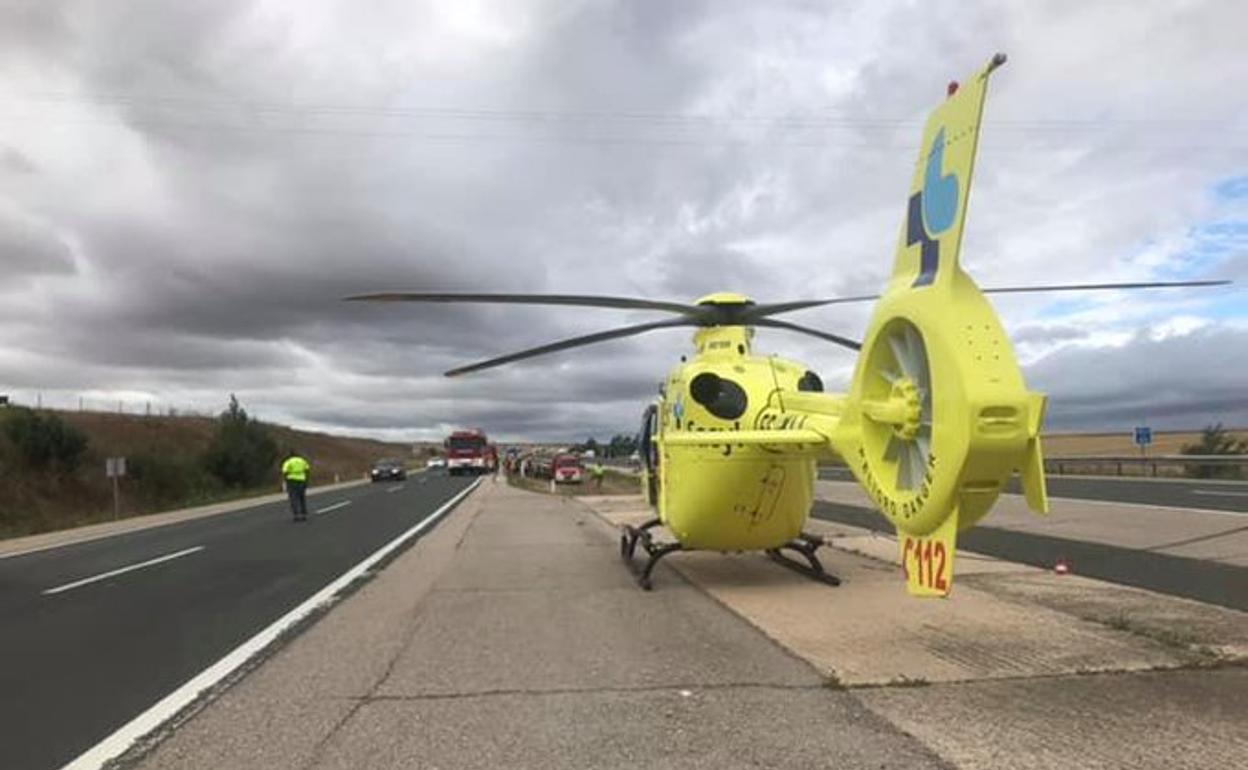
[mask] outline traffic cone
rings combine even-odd
[[[1056,561],[1054,568],[1054,572],[1059,575],[1064,575],[1070,573],[1070,566],[1067,560],[1063,556]]]

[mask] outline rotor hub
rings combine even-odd
[[[908,441],[916,439],[919,434],[922,420],[922,394],[919,387],[912,379],[906,377],[899,380],[892,385],[889,400],[899,404],[896,410],[901,418],[893,423],[893,432],[898,438]]]
[[[926,343],[917,327],[906,319],[896,318],[885,325],[871,341],[865,352],[864,370],[867,375],[861,387],[859,404],[863,415],[864,456],[878,478],[883,479],[879,492],[895,501],[894,495],[902,495],[906,500],[921,489],[931,462],[933,384]]]

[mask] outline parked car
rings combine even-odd
[[[407,473],[406,468],[402,462],[396,459],[383,459],[376,462],[371,469],[370,475],[373,482],[384,481],[400,481],[407,479]]]
[[[556,483],[581,483],[583,479],[583,467],[579,458],[570,454],[564,454],[556,457],[553,461],[553,470],[552,477]]]

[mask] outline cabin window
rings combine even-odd
[[[689,385],[692,399],[713,415],[723,420],[735,420],[744,414],[748,405],[748,398],[743,388],[733,381],[708,372],[695,376]]]
[[[797,387],[799,391],[816,392],[823,392],[824,388],[822,380],[817,374],[812,371],[808,370],[803,375],[798,382]]]

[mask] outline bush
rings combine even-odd
[[[66,471],[74,471],[79,467],[86,451],[88,442],[85,434],[55,415],[41,415],[29,409],[18,408],[11,411],[4,424],[5,433],[14,446],[20,461],[30,468],[43,469],[55,465]]]
[[[1241,440],[1230,434],[1224,428],[1220,422],[1203,428],[1200,442],[1183,446],[1180,454],[1201,456],[1224,455],[1236,455],[1248,453],[1248,441]],[[1198,478],[1241,478],[1240,467],[1225,465],[1188,465],[1187,475]]]
[[[272,479],[278,454],[277,444],[262,423],[249,417],[241,407],[236,397],[232,393],[228,409],[219,416],[217,431],[202,460],[205,469],[227,486],[238,488],[257,486]]]
[[[219,484],[194,458],[180,457],[148,452],[135,455],[128,460],[127,474],[135,483],[146,505],[155,508],[186,505],[198,499],[208,497]]]

